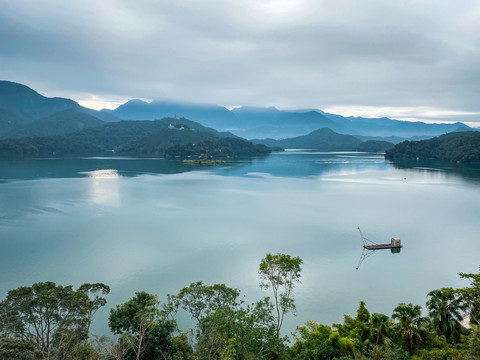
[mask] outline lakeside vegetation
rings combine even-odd
[[[427,294],[426,316],[422,316],[421,306],[410,303],[392,304],[392,315],[370,313],[365,303],[361,300],[355,316],[344,315],[343,323],[326,325],[311,321],[299,326],[292,339],[282,335],[281,331],[285,315],[294,314],[296,307],[293,289],[300,283],[303,260],[284,254],[267,254],[261,261],[259,267],[260,286],[271,295],[247,305],[240,297],[240,290],[221,284],[207,285],[199,281],[182,288],[178,294],[168,295],[162,304],[157,296],[140,290],[129,300],[111,309],[108,324],[111,331],[118,336],[113,338],[93,336],[89,329],[96,312],[106,305],[110,288],[104,284],[85,284],[75,290],[70,286],[61,286],[49,281],[11,290],[0,304],[0,359],[40,359],[123,359],[127,360],[180,359],[347,359],[438,360],[442,359],[471,360],[480,359],[480,273],[459,273],[461,278],[470,282],[467,287],[458,289],[448,288],[434,289]],[[187,312],[196,323],[195,328],[183,330],[177,327],[176,316],[179,311]],[[471,329],[464,328],[459,322],[464,314],[469,314]]]
[[[210,157],[218,159],[243,158],[268,155],[271,151],[267,146],[254,144],[246,140],[238,138],[229,133],[221,132],[203,126],[198,123],[185,119],[165,118],[157,121],[123,121],[105,124],[101,126],[91,127],[72,133],[53,136],[14,138],[0,140],[0,157],[57,157],[80,156],[107,156],[120,155],[150,157],[162,157],[173,159]]]
[[[446,134],[441,136],[426,140],[416,141],[405,141],[396,145],[391,149],[386,151],[385,158],[393,161],[426,160],[430,160],[448,163],[473,164],[480,164],[480,132],[468,131],[456,132]]]

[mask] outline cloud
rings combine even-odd
[[[0,78],[24,83],[49,96],[83,96],[103,103],[127,98],[170,99],[236,105],[278,106],[282,108],[354,106],[419,108],[425,107],[476,113],[480,111],[480,56],[478,24],[479,4],[475,1],[412,1],[392,2],[380,1],[251,0],[161,1],[106,1],[4,0],[0,17]]]

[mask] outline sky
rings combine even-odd
[[[313,108],[344,115],[370,116],[434,122],[462,121],[471,125],[480,126],[480,0],[420,0],[334,0],[101,0],[0,0],[0,79],[22,83],[45,95],[71,98],[90,108],[113,108],[133,98],[215,103],[229,108],[237,106],[275,106],[281,109]]]

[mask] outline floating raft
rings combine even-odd
[[[392,254],[399,254],[402,247],[400,238],[391,238],[390,244],[377,244],[370,240],[364,237],[359,227],[357,227],[363,242],[363,251],[356,269],[358,269],[362,262],[369,256],[377,251],[377,250],[390,249]]]
[[[400,252],[400,248],[402,248],[401,242],[400,238],[392,238],[390,244],[376,244],[370,245],[364,244],[363,247],[368,250],[372,250],[391,249],[391,253],[396,253]]]

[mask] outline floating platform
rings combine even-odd
[[[380,244],[368,245],[364,244],[364,248],[368,250],[372,250],[391,249],[392,251],[393,252],[399,252],[400,248],[402,248],[401,242],[400,238],[392,238],[390,244]],[[398,249],[398,251],[393,250]]]

